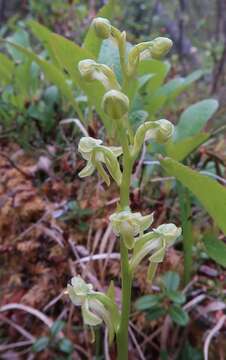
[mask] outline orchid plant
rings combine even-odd
[[[128,328],[130,311],[132,282],[136,270],[141,261],[147,257],[149,261],[147,280],[151,282],[156,272],[158,264],[163,261],[167,248],[172,245],[181,233],[181,229],[173,224],[163,224],[156,228],[150,229],[153,222],[153,214],[143,215],[139,212],[132,212],[129,199],[131,179],[134,163],[138,158],[145,141],[151,140],[159,144],[167,143],[172,137],[174,130],[173,124],[165,119],[154,121],[147,121],[140,125],[134,134],[130,126],[128,116],[130,105],[129,87],[132,80],[136,79],[139,63],[142,59],[152,58],[157,59],[161,58],[170,50],[172,43],[171,39],[159,37],[151,41],[141,43],[133,47],[127,52],[126,33],[112,26],[108,19],[102,18],[95,18],[91,25],[100,39],[111,39],[118,45],[122,75],[122,84],[119,83],[113,69],[104,64],[100,64],[91,59],[81,60],[78,67],[82,80],[88,83],[95,81],[100,81],[106,90],[102,100],[102,110],[112,122],[118,146],[106,146],[101,139],[95,139],[91,137],[82,137],[77,148],[87,164],[78,175],[82,178],[92,175],[96,171],[103,181],[109,186],[112,179],[116,182],[121,197],[115,212],[110,217],[112,228],[120,243],[121,265],[121,307],[117,306],[114,296],[114,292],[111,285],[106,295],[94,290],[92,285],[87,283],[79,276],[74,277],[68,287],[68,295],[75,306],[80,306],[85,324],[91,327],[104,323],[107,327],[110,345],[116,337],[118,360],[124,360],[128,359]]]

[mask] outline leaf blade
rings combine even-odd
[[[211,99],[205,99],[194,104],[190,106],[181,114],[178,125],[176,127],[175,138],[175,142],[187,138],[187,137],[195,135],[202,130],[207,121],[211,118],[218,108],[218,101]]]
[[[193,193],[211,216],[222,231],[226,234],[226,223],[225,219],[226,209],[226,189],[221,185],[214,180],[206,176],[202,175],[186,166],[181,164],[174,160],[170,158],[166,158],[161,160],[161,164],[166,172],[170,175],[175,177]]]

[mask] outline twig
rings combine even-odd
[[[32,345],[33,343],[33,341],[31,340],[24,340],[26,341],[22,341],[14,343],[4,345],[0,345],[0,351],[6,351],[10,349],[12,349],[18,347],[23,347],[28,345]]]
[[[6,318],[5,316],[1,315],[0,316],[0,320],[6,323],[11,326],[19,332],[26,338],[31,341],[35,341],[36,339],[32,334],[27,331],[22,327],[18,324],[17,324],[11,320]]]
[[[191,308],[202,301],[206,298],[206,295],[202,294],[200,294],[200,295],[193,299],[189,302],[184,305],[183,308],[185,310],[187,310]]]
[[[23,231],[22,233],[12,240],[12,243],[15,243],[26,235],[37,226],[49,215],[52,213],[49,211],[48,211],[44,213],[38,221],[34,224],[33,224]]]
[[[84,257],[79,259],[74,262],[75,265],[79,263],[85,263],[91,261],[98,260],[113,259],[120,260],[120,254],[118,253],[113,253],[109,254],[107,253],[103,253],[101,254],[97,254]]]
[[[82,259],[80,259],[79,255],[75,246],[74,245],[73,241],[70,238],[69,241],[68,241],[73,253],[77,260],[73,264],[75,265],[79,263],[83,271],[89,279],[99,291],[102,291],[102,288],[99,282],[96,278],[96,277],[91,274],[87,269],[85,265],[83,264]]]
[[[16,165],[13,160],[10,159],[7,155],[2,152],[0,152],[0,156],[4,157],[10,164],[13,167],[21,174],[26,178],[30,180],[33,179],[33,175],[31,174],[29,174],[25,172]]]
[[[111,360],[110,357],[109,351],[108,336],[108,331],[106,326],[104,336],[104,359],[107,360]]]
[[[136,348],[138,353],[141,360],[145,360],[145,357],[139,345],[133,332],[130,326],[128,330],[129,332],[129,336],[130,334],[131,339],[134,344]]]
[[[221,328],[223,326],[226,319],[226,315],[222,316],[214,327],[209,333],[205,341],[204,346],[204,359],[207,360],[208,360],[208,352],[210,343],[212,339]]]
[[[141,156],[138,163],[134,174],[133,173],[133,178],[134,180],[138,180],[139,178],[140,173],[142,169],[143,163],[144,165],[144,160],[146,152],[146,148],[145,143],[142,148],[142,151]]]
[[[65,119],[61,121],[60,122],[60,126],[64,125],[65,124],[74,123],[79,129],[83,134],[85,136],[89,136],[87,131],[79,119],[75,118],[71,118],[73,119]]]
[[[53,299],[46,305],[45,306],[43,309],[44,313],[45,312],[51,307],[59,301],[64,295],[64,291],[63,290],[60,294]]]
[[[172,325],[172,321],[170,317],[170,316],[167,315],[165,318],[162,328],[160,340],[160,347],[161,351],[162,351],[166,350],[167,346],[167,343],[169,336],[170,329]]]
[[[13,310],[21,310],[33,315],[34,316],[36,317],[44,323],[50,328],[51,328],[53,324],[53,320],[48,317],[44,314],[38,310],[29,306],[21,304],[15,303],[11,303],[0,307],[0,312],[3,312]],[[61,332],[60,331],[59,335],[61,338],[63,337],[63,333]]]
[[[225,186],[226,184],[226,179],[225,179],[220,176],[207,171],[200,171],[200,174],[206,175],[207,176],[212,177],[217,180],[218,180],[224,184]]]

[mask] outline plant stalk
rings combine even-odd
[[[117,334],[117,340],[118,360],[128,360],[128,336],[129,316],[130,312],[131,296],[132,276],[129,266],[128,251],[122,239],[121,240],[121,263],[122,285],[122,305],[120,325],[119,330]]]
[[[121,264],[122,290],[122,304],[120,324],[119,329],[117,335],[117,340],[118,360],[124,360],[128,359],[128,332],[131,297],[132,275],[130,268],[129,261],[128,250],[122,238],[121,238],[120,242]],[[123,149],[123,170],[122,183],[120,189],[120,205],[122,209],[129,207],[129,194],[131,178],[132,171],[133,165],[133,161],[130,154],[129,147],[127,140],[125,135],[122,145]]]

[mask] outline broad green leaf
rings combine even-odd
[[[176,291],[178,288],[180,283],[180,279],[179,275],[175,272],[171,271],[168,271],[163,277],[163,281],[167,291]]]
[[[184,79],[184,85],[187,87],[188,86],[199,79],[203,76],[203,71],[201,70],[197,70],[193,72]]]
[[[158,306],[157,305],[153,307],[148,311],[147,315],[147,319],[153,321],[151,320],[155,320],[165,315],[166,315],[166,309],[164,307]]]
[[[169,310],[169,314],[173,321],[179,325],[182,326],[186,326],[189,321],[189,319],[188,315],[181,307],[177,305],[172,305]]]
[[[162,298],[162,296],[160,295],[145,295],[138,299],[135,304],[136,309],[141,310],[147,310],[153,307],[154,306],[159,304]]]
[[[211,258],[219,264],[225,267],[226,267],[226,244],[222,241],[217,239],[215,235],[210,234],[206,234],[203,239],[206,249],[207,253],[209,256]]]
[[[167,291],[167,297],[172,301],[177,304],[182,304],[184,303],[186,299],[184,294],[178,291],[173,291],[173,290],[171,291]]]
[[[29,48],[30,46],[30,44],[28,32],[23,29],[20,29],[17,31],[12,35],[7,38],[7,41],[14,43],[21,46],[25,48]],[[9,47],[6,45],[8,51],[12,57],[14,61],[22,61],[25,59],[24,55],[15,48]]]
[[[0,53],[0,83],[6,84],[10,84],[8,83],[12,82],[12,78],[14,70],[14,65],[12,61],[6,56],[4,54]]]
[[[112,68],[114,71],[119,82],[120,81],[121,83],[121,72],[120,61],[119,52],[117,44],[110,39],[107,39],[102,42],[98,58],[98,62],[101,63],[105,64]],[[127,53],[131,47],[131,46],[128,42],[127,45]]]
[[[185,78],[182,77],[178,77],[169,81],[158,89],[154,95],[149,98],[149,104],[148,108],[150,113],[153,114],[159,110],[165,105],[171,102],[184,91],[195,81],[199,79],[202,75],[204,73],[200,70],[197,70]]]
[[[167,155],[178,161],[182,161],[183,160],[196,149],[202,144],[209,139],[210,135],[210,134],[202,132],[192,136],[184,139],[175,143],[171,142],[167,143],[165,147]]]
[[[185,166],[170,158],[166,158],[161,160],[161,164],[165,171],[171,176],[175,177],[195,195],[207,211],[213,218],[221,230],[226,234],[226,222],[225,218],[226,210],[226,189],[221,185],[213,179],[206,176],[202,175],[186,166]]]
[[[76,44],[60,35],[57,34],[50,31],[45,27],[34,21],[31,21],[28,23],[34,33],[50,53],[51,58],[63,71],[67,71],[77,85],[80,83],[80,77],[78,69],[78,65],[79,61],[89,58],[93,58],[92,54],[90,54],[87,50],[80,47]]]
[[[49,54],[50,58],[54,64],[54,65],[59,66],[59,64],[53,51],[51,44],[51,36],[52,32],[47,28],[36,21],[34,20],[31,20],[27,21],[27,24],[30,28],[32,32],[42,44],[44,48],[48,51],[48,56]]]
[[[176,127],[175,137],[175,141],[178,141],[196,134],[202,130],[207,121],[211,118],[218,108],[218,102],[213,99],[207,99],[196,103],[188,107],[181,115],[177,126]]]
[[[83,47],[93,54],[96,60],[97,59],[101,46],[102,40],[97,37],[94,30],[90,27],[86,35],[83,45]],[[97,15],[97,17],[102,17],[106,18],[110,20],[113,18],[114,14],[114,8],[116,4],[116,0],[109,0],[106,5],[101,8]]]
[[[138,75],[141,76],[149,74],[153,75],[151,79],[149,81],[147,87],[147,91],[149,95],[153,94],[159,87],[162,84],[170,69],[170,65],[166,60],[165,62],[157,60],[152,59],[150,60],[145,60],[140,62],[138,69]]]
[[[101,103],[103,96],[105,92],[103,85],[96,81],[89,83],[82,81],[78,69],[78,65],[79,61],[89,58],[93,58],[93,56],[87,49],[79,47],[78,45],[67,39],[61,36],[50,31],[36,22],[33,21],[29,23],[35,31],[36,34],[50,52],[50,55],[55,64],[61,69],[62,73],[66,70],[69,75],[75,86],[79,86],[83,90],[87,96],[90,104],[95,107],[96,110],[100,116],[105,126],[109,133],[111,132],[112,124],[110,120],[105,115],[101,108]]]
[[[12,47],[14,47],[31,61],[33,61],[37,63],[40,67],[44,73],[46,78],[52,83],[56,85],[58,87],[62,94],[64,96],[68,99],[77,112],[79,112],[78,104],[77,103],[74,97],[73,91],[66,81],[67,79],[65,75],[54,65],[47,62],[47,61],[40,58],[34,53],[31,51],[22,47],[22,46],[8,42],[4,40],[0,40],[2,42],[6,43]]]

